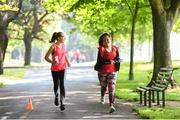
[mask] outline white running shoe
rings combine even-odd
[[[105,104],[105,97],[101,97],[101,100],[100,100],[102,104]]]
[[[111,106],[109,110],[109,113],[113,113],[116,109],[115,110],[114,106]]]
[[[63,104],[65,101],[65,97],[61,95],[60,98],[60,102],[61,100]]]

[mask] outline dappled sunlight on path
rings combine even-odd
[[[100,88],[99,83],[97,77],[97,73],[93,69],[93,67],[81,66],[74,66],[67,69],[66,74],[65,86],[66,90],[65,106],[66,108],[64,112],[60,111],[59,107],[55,107],[54,103],[53,82],[52,81],[50,70],[46,68],[42,69],[28,69],[26,76],[21,80],[17,80],[16,83],[7,83],[6,87],[0,90],[1,94],[0,95],[0,114],[1,112],[0,118],[3,119],[35,119],[137,119],[138,117],[132,110],[131,105],[124,102],[116,101],[115,106],[117,111],[111,114],[108,113],[109,106],[108,103],[108,95],[106,95],[106,102],[103,106],[100,102]],[[34,109],[30,113],[26,108],[27,103],[29,98],[31,98]]]

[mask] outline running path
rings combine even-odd
[[[10,84],[6,87],[0,90],[0,118],[3,119],[138,119],[138,116],[132,111],[131,104],[117,100],[116,101],[115,106],[117,111],[111,114],[108,113],[108,95],[106,95],[106,104],[103,105],[99,102],[100,98],[100,87],[97,79],[96,72],[90,67],[72,67],[67,70],[66,78],[65,82],[66,94],[66,101],[65,99],[66,110],[62,112],[58,107],[54,106],[53,83],[52,85],[51,75],[49,69],[29,69],[26,76],[23,80],[19,80],[18,84]],[[29,96],[32,100],[34,109],[30,112],[27,111],[26,106]]]

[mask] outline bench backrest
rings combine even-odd
[[[163,89],[167,89],[168,86],[170,82],[170,80],[172,76],[173,69],[169,68],[161,68],[159,72],[158,73],[156,80],[154,81],[153,82],[152,86],[155,87],[157,87]]]

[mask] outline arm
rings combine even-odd
[[[119,51],[120,50],[116,49],[116,56],[114,60],[115,62],[116,71],[119,71],[120,70],[120,66],[121,60],[119,55]]]
[[[116,56],[114,60],[115,63],[120,63],[121,61],[118,48],[116,48]]]
[[[70,63],[66,55],[65,57],[68,67],[70,67]]]
[[[54,48],[55,47],[51,46],[45,55],[45,57],[44,57],[46,61],[52,64],[53,64],[57,63],[49,58],[49,57],[52,52],[54,49]]]
[[[98,64],[102,64],[103,62],[103,60],[100,54],[100,51],[98,49],[97,61]]]

